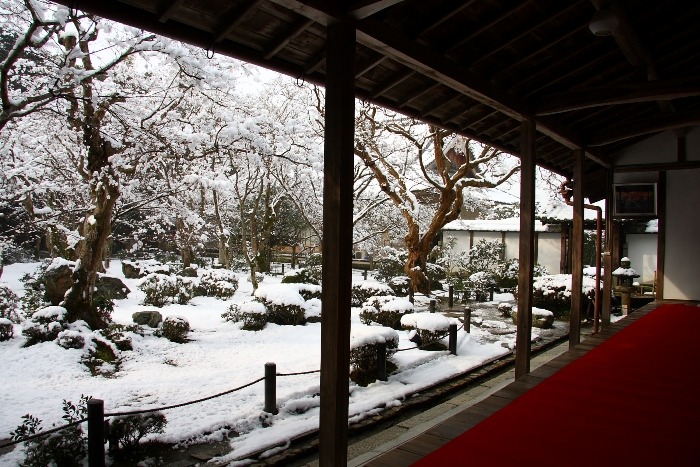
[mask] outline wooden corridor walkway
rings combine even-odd
[[[389,466],[393,467],[410,465],[422,459],[432,452],[442,447],[506,406],[562,369],[580,358],[625,328],[629,326],[659,307],[663,303],[653,302],[643,307],[594,336],[590,336],[578,345],[494,393],[489,397],[436,425],[406,442],[362,464],[371,467]],[[507,438],[518,435],[505,426],[502,432],[504,445],[508,445]],[[571,436],[575,438],[577,434],[572,431]],[[469,454],[465,452],[465,459],[469,459]],[[565,429],[571,430],[572,426]]]

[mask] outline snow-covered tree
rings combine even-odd
[[[403,240],[409,254],[403,270],[411,280],[414,291],[429,292],[429,283],[425,268],[436,237],[444,225],[458,217],[465,201],[465,189],[494,187],[503,183],[518,170],[518,166],[504,168],[498,163],[502,153],[494,148],[481,145],[462,137],[453,135],[436,127],[427,127],[413,120],[396,116],[368,105],[362,108],[355,141],[355,154],[370,168],[382,191],[400,211],[406,223],[407,232]]]

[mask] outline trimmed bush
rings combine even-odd
[[[19,298],[7,285],[0,285],[0,318],[4,318],[14,323],[20,323],[20,317],[18,313],[19,305]]]
[[[376,281],[366,280],[352,284],[351,293],[351,306],[360,306],[371,297],[376,296],[393,296],[394,292],[389,286]]]
[[[422,313],[413,313],[404,315],[401,319],[401,325],[403,329],[410,330],[415,330],[418,337],[418,343],[423,350],[445,350],[446,346],[439,341],[444,337],[449,328],[450,320],[443,315],[438,313],[420,312]]]
[[[162,307],[178,294],[177,284],[174,276],[165,275],[165,274],[152,273],[143,278],[137,285],[146,295],[143,304],[150,305],[158,307]]]
[[[196,280],[189,277],[185,277],[175,276],[175,285],[177,292],[175,297],[175,301],[179,304],[183,305],[188,303],[196,294]]]
[[[159,335],[173,342],[179,343],[183,343],[187,341],[187,335],[190,330],[190,325],[186,318],[172,315],[165,318],[159,330]]]
[[[240,305],[236,304],[231,304],[226,312],[221,315],[226,321],[239,322],[243,323],[241,329],[245,330],[254,331],[262,330],[267,325],[267,311],[264,304],[258,302],[247,302]]]
[[[410,291],[410,279],[408,276],[402,275],[391,278],[388,282],[388,285],[392,290],[396,296],[407,296]]]
[[[489,300],[490,292],[495,286],[495,282],[490,274],[486,272],[478,272],[471,275],[464,283],[465,288],[470,294],[469,298],[481,303]]]
[[[5,341],[11,339],[14,335],[13,322],[6,318],[0,318],[0,341]]]
[[[285,273],[281,281],[283,283],[301,283],[319,285],[320,281],[316,277],[308,268],[301,268],[297,269],[293,269]]]
[[[369,325],[373,323],[394,329],[401,329],[401,320],[402,316],[413,311],[413,304],[405,298],[400,298],[389,296],[380,296],[378,297],[372,297],[364,303],[360,315],[360,319],[363,324]]]
[[[33,313],[31,319],[26,323],[22,333],[28,339],[24,346],[30,346],[40,342],[52,341],[56,339],[61,331],[63,331],[67,326],[65,317],[68,311],[65,308],[58,306],[48,306]]]
[[[351,330],[350,343],[350,363],[351,367],[350,376],[351,380],[362,386],[366,386],[372,382],[376,381],[377,371],[377,346],[380,344],[386,344],[387,358],[395,353],[398,346],[399,338],[398,333],[391,328],[375,326],[360,326],[354,325]],[[390,372],[389,367],[386,373]]]
[[[552,311],[555,318],[559,318],[566,314],[571,308],[571,274],[544,275],[533,282],[533,306],[539,308]],[[593,293],[595,288],[595,280],[584,275],[582,289],[582,300],[587,300],[586,296]],[[517,301],[517,290],[516,288],[515,296]]]
[[[116,449],[120,448],[129,451],[136,449],[139,445],[142,438],[149,434],[163,433],[167,422],[166,416],[159,412],[152,413],[129,415],[114,417],[110,420],[110,429],[109,433],[110,441],[110,449]]]
[[[199,284],[196,291],[200,295],[216,297],[222,299],[227,299],[233,296],[238,289],[239,283],[237,275],[233,271],[222,269],[205,270],[199,278]]]
[[[307,300],[319,299],[321,295],[321,287],[316,285],[308,284],[273,284],[259,287],[255,292],[255,296],[257,300],[264,304],[267,311],[267,321],[279,325],[302,325],[306,323],[306,318]]]

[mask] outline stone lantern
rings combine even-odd
[[[621,297],[621,307],[623,315],[628,315],[629,311],[629,307],[631,300],[631,294],[633,290],[633,280],[640,276],[635,270],[631,268],[631,263],[630,258],[624,257],[620,260],[620,267],[613,271],[612,275],[618,278],[618,285],[614,287],[615,292],[619,293]]]

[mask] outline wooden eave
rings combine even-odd
[[[589,31],[588,24],[601,2],[597,0],[459,0],[364,0],[341,2],[318,0],[57,0],[63,4],[144,29],[317,84],[324,85],[327,24],[343,21],[356,28],[355,91],[357,97],[483,142],[513,154],[521,154],[520,122],[532,119],[536,127],[536,163],[568,177],[574,173],[573,149],[585,150],[584,175],[603,180],[604,171],[615,166],[615,152],[662,131],[700,124],[700,1],[684,0],[640,4],[632,0],[615,0],[608,5],[620,18],[620,26],[612,37],[596,37]],[[601,199],[601,188],[585,188],[588,197]]]

